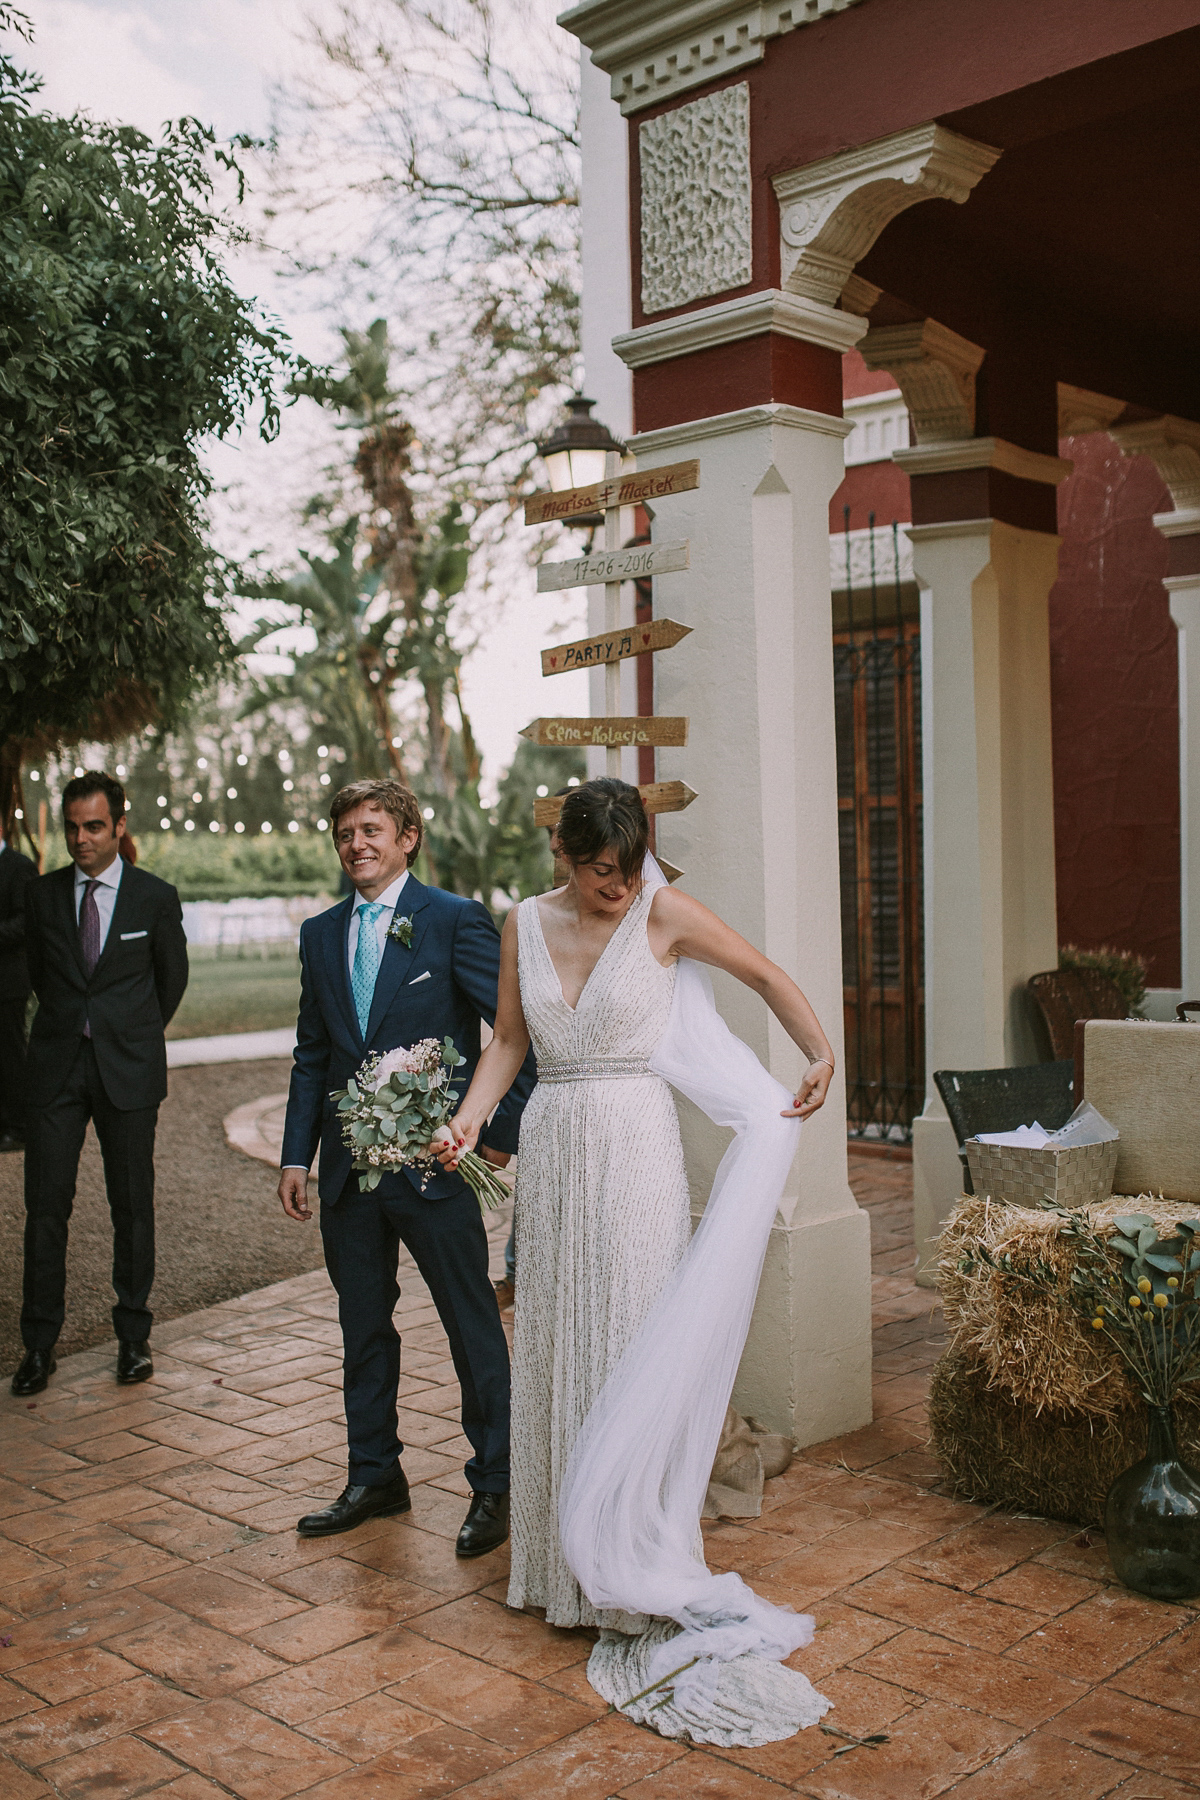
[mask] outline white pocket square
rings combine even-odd
[[[416,985],[419,983],[431,978],[431,972],[427,969],[419,976],[413,979],[408,985]]]
[[[120,941],[127,941],[146,937],[148,934],[147,930],[141,930],[130,932],[124,932],[120,934]]]

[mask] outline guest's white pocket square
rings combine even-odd
[[[120,934],[120,941],[127,941],[146,937],[148,934],[146,930],[141,930],[130,932],[124,932]]]
[[[426,970],[407,985],[416,985],[419,983],[431,978],[431,972]]]

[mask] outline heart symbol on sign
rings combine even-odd
[[[648,646],[650,635],[648,632],[643,632],[642,636],[643,644]]]
[[[552,668],[556,668],[558,660],[556,656],[552,656],[550,660]]]

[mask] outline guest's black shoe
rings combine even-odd
[[[153,1375],[153,1364],[148,1340],[134,1341],[120,1339],[117,1368],[117,1381],[122,1384],[132,1384],[144,1381]]]
[[[406,1477],[401,1469],[388,1484],[373,1486],[348,1485],[336,1501],[326,1508],[304,1516],[297,1522],[297,1533],[303,1537],[317,1537],[341,1533],[352,1529],[371,1518],[397,1515],[411,1510],[411,1501]]]
[[[509,1536],[510,1497],[508,1492],[500,1493],[476,1493],[472,1501],[456,1542],[456,1555],[461,1558],[473,1558],[483,1555],[504,1543]]]
[[[15,1397],[29,1397],[46,1389],[50,1375],[55,1372],[57,1365],[51,1350],[30,1349],[26,1354],[12,1380],[11,1391]]]
[[[21,1133],[9,1130],[0,1132],[0,1153],[24,1151],[25,1146],[25,1138]]]

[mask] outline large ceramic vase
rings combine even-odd
[[[1159,1600],[1176,1602],[1200,1594],[1200,1477],[1179,1460],[1170,1406],[1149,1407],[1148,1455],[1125,1471],[1114,1483],[1106,1499],[1105,1521],[1108,1555],[1116,1575],[1129,1588]]]

